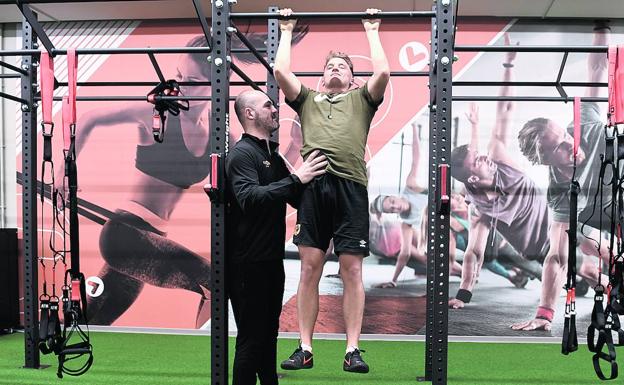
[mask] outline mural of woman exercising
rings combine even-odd
[[[80,133],[77,137],[77,152],[81,153],[94,129],[122,125],[131,125],[137,128],[136,158],[132,178],[132,184],[128,197],[118,203],[114,214],[102,228],[99,241],[99,248],[105,264],[98,275],[105,287],[101,295],[90,298],[89,311],[91,324],[111,325],[135,302],[146,283],[163,288],[182,289],[198,293],[200,301],[195,324],[199,329],[210,317],[209,291],[211,275],[209,256],[202,256],[167,238],[166,227],[184,192],[207,177],[210,169],[209,130],[210,102],[204,101],[189,101],[189,111],[182,111],[179,116],[169,115],[166,120],[164,143],[155,143],[152,134],[152,106],[148,104],[127,104],[93,110],[81,117]],[[210,80],[210,68],[206,60],[206,54],[182,54],[178,57],[176,78],[178,82],[204,82]],[[210,86],[181,86],[182,94],[186,96],[210,95]],[[206,38],[202,35],[193,38],[187,43],[187,47],[206,47]],[[248,37],[253,43],[263,44],[265,37],[260,34],[253,34]],[[248,62],[252,59],[249,54],[235,56],[239,61]],[[297,41],[308,31],[302,28]]]

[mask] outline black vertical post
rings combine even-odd
[[[435,237],[430,235],[435,232],[437,219],[436,210],[436,200],[435,196],[436,186],[436,175],[438,164],[437,158],[435,157],[437,144],[435,138],[437,118],[436,109],[436,92],[437,88],[436,69],[437,35],[436,25],[437,25],[435,16],[431,21],[431,29],[429,75],[429,92],[430,96],[429,105],[429,172],[428,209],[428,214],[427,259],[426,309],[425,365],[425,376],[418,380],[431,381],[432,377],[433,341],[434,317],[434,290],[435,268]]]
[[[226,260],[225,256],[226,222],[223,189],[225,185],[224,159],[227,153],[229,129],[229,71],[231,42],[228,30],[230,26],[230,2],[226,0],[212,0],[212,50],[209,59],[211,66],[211,95],[210,140],[211,154],[220,156],[216,167],[218,186],[212,186],[219,189],[216,199],[211,199],[211,268],[212,272],[211,303],[211,385],[228,385],[228,306],[226,288]]]
[[[267,62],[273,67],[275,60],[279,39],[279,23],[278,19],[268,19],[268,28],[267,39],[265,43],[267,55]],[[271,99],[279,112],[279,88],[273,74],[267,71],[267,96]],[[268,7],[268,12],[271,13],[277,12],[279,8],[274,6]],[[279,140],[279,131],[275,131],[272,135],[273,140]]]
[[[267,55],[267,61],[273,68],[279,41],[279,21],[276,19],[268,19],[268,31],[265,43]],[[279,101],[279,88],[273,74],[267,71],[267,94],[277,107]],[[268,8],[268,13],[276,13],[280,8],[273,6]]]
[[[37,176],[37,111],[34,101],[34,94],[36,90],[36,70],[37,60],[35,56],[22,56],[22,68],[26,73],[21,74],[21,98],[29,103],[22,105],[22,174],[23,181],[22,190],[23,224],[24,285],[25,363],[24,367],[38,369],[40,365],[40,359],[38,347],[38,281],[37,255],[38,251],[37,240],[37,188],[36,184]],[[29,23],[25,18],[22,22],[22,49],[30,50],[35,48],[37,39]]]
[[[428,208],[436,211],[437,218],[434,227],[434,242],[429,245],[430,252],[432,245],[436,252],[428,259],[434,259],[435,266],[433,288],[433,296],[432,365],[431,380],[434,385],[447,385],[448,331],[448,295],[450,210],[444,212],[440,208],[445,204],[440,199],[445,192],[450,198],[450,168],[447,173],[440,173],[440,167],[450,164],[452,129],[452,68],[454,53],[453,45],[454,25],[453,0],[436,0],[436,30],[435,73],[436,80],[435,99],[435,123],[431,128],[431,132],[435,146],[435,152],[429,156],[432,162],[437,164],[434,177],[437,187],[435,195],[438,204]],[[447,187],[446,192],[441,186]],[[449,200],[447,207],[451,205]]]

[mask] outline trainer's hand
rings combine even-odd
[[[379,30],[381,19],[377,18],[367,18],[362,20],[363,26],[364,24],[365,31],[375,31]],[[381,12],[381,10],[373,8],[368,8],[365,12],[369,15],[373,15],[377,14]]]
[[[455,309],[459,309],[464,308],[465,304],[464,302],[458,299],[454,298],[453,298],[449,300],[448,303],[449,308]]]
[[[326,172],[326,168],[328,164],[326,157],[317,150],[314,150],[303,163],[294,173],[300,180],[304,184],[310,182],[313,178]]]
[[[524,331],[540,330],[551,331],[551,327],[552,323],[548,320],[535,318],[531,320],[513,324],[511,325],[511,329],[516,330],[526,330]]]
[[[376,288],[386,289],[391,288],[395,288],[397,287],[397,283],[393,281],[388,281],[390,282],[385,282],[374,285],[373,287]]]
[[[294,19],[280,19],[279,24],[280,22],[280,31],[290,31],[292,32],[298,20]],[[293,13],[292,9],[290,8],[284,8],[279,10],[279,14],[284,17],[288,17],[292,15]]]

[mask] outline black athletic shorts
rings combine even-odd
[[[327,173],[317,177],[304,188],[297,214],[297,223],[294,233],[293,242],[297,245],[314,247],[326,251],[332,238],[334,242],[334,251],[338,256],[344,252],[367,255],[369,254],[369,229],[368,196],[366,187],[356,182]]]

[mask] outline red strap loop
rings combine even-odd
[[[575,160],[578,154],[578,150],[580,143],[580,130],[581,110],[581,106],[580,97],[574,97],[574,101],[573,105],[574,111],[574,141],[573,154]]]
[[[609,74],[608,79],[609,121],[609,125],[612,126],[624,123],[624,45],[618,46],[610,46],[608,49],[608,61],[609,65],[608,72]]]
[[[71,144],[71,138],[76,134],[73,132],[76,122],[76,101],[77,79],[77,67],[78,63],[75,49],[68,49],[67,54],[68,78],[68,95],[63,97],[62,109],[63,127],[64,149],[68,151]]]
[[[40,69],[41,91],[41,100],[43,123],[53,125],[52,114],[52,107],[54,87],[54,58],[46,51],[42,51],[40,58]]]
[[[78,279],[73,279],[71,282],[71,300],[74,301],[80,301],[80,280]]]
[[[211,182],[212,188],[218,188],[219,184],[218,183],[218,168],[219,154],[214,154],[214,153],[210,155],[211,159]]]

